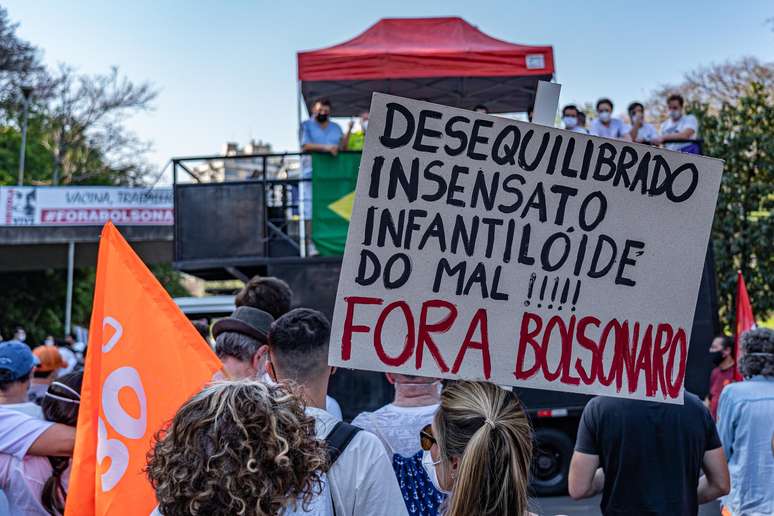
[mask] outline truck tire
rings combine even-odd
[[[534,446],[531,473],[531,488],[535,495],[542,496],[566,495],[567,491],[570,462],[574,447],[573,442],[569,436],[561,431],[549,428],[537,428],[534,435]]]

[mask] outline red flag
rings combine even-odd
[[[740,382],[743,378],[739,371],[738,366],[741,356],[740,351],[740,343],[742,335],[747,331],[756,327],[751,303],[741,271],[738,271],[737,293],[736,300],[736,334],[735,353],[737,365],[735,373],[735,380]]]
[[[155,494],[143,471],[154,435],[188,398],[203,387],[222,367],[220,361],[155,278],[110,222],[103,228],[99,249],[96,281],[88,348],[66,510],[68,516],[123,515],[150,514],[156,505]]]

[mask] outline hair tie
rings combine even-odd
[[[54,399],[65,402],[70,403],[76,404],[80,404],[80,400],[77,400],[60,396],[46,392],[44,396],[45,397],[53,398]]]
[[[60,382],[56,381],[55,381],[51,383],[51,386],[56,386],[65,390],[72,394],[77,398],[73,398],[75,399],[80,399],[80,393],[68,386]]]
[[[80,404],[80,394],[76,391],[70,387],[60,382],[56,381],[51,383],[51,384],[44,396],[64,402],[76,404]],[[70,398],[51,393],[49,388],[55,386],[68,392],[77,398]]]

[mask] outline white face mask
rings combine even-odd
[[[422,464],[424,469],[426,473],[433,485],[436,490],[449,496],[450,491],[444,490],[440,485],[437,476],[436,465],[442,461],[434,462],[431,454],[429,451],[423,450]]]
[[[608,122],[611,118],[611,113],[608,111],[601,111],[603,112],[599,112],[599,119],[603,122]]]
[[[23,331],[18,331],[17,333],[16,331],[15,339],[21,342],[25,342],[26,338],[26,333]]]
[[[566,129],[572,129],[576,127],[577,125],[577,118],[572,116],[567,116],[563,117],[563,122],[565,126]]]
[[[368,124],[368,120],[363,120],[361,124],[363,132],[367,131]]]
[[[669,115],[671,119],[675,121],[681,118],[681,110],[676,110],[672,109],[674,110],[669,110]]]

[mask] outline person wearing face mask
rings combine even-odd
[[[596,105],[597,117],[592,121],[590,134],[597,136],[608,138],[629,140],[629,128],[620,119],[612,117],[613,105],[611,100],[607,98],[601,98]]]
[[[20,342],[25,342],[26,340],[26,332],[24,328],[20,326],[19,326],[14,329],[14,335],[12,340]]]
[[[587,134],[589,132],[579,124],[579,113],[576,105],[571,104],[563,107],[562,112],[562,121],[566,130]]]
[[[448,516],[512,515],[521,516],[528,514],[528,487],[532,448],[532,429],[522,406],[514,393],[490,383],[466,381],[455,381],[447,384],[441,394],[440,406],[431,423],[420,432],[420,440],[424,452],[423,465],[429,477],[438,490],[448,494],[448,498],[441,507],[441,514]]]
[[[445,496],[437,490],[423,469],[423,451],[418,437],[422,429],[431,423],[440,401],[440,384],[439,379],[393,373],[385,373],[386,378],[395,388],[394,401],[373,412],[362,412],[351,423],[372,433],[380,439],[392,463],[407,508],[412,515],[435,515],[440,504]]]
[[[734,339],[731,336],[721,335],[714,338],[709,349],[709,354],[715,368],[711,371],[709,391],[707,398],[708,405],[713,419],[717,420],[718,403],[720,398],[721,393],[725,386],[735,381],[735,375],[736,367]]]
[[[322,98],[315,101],[312,107],[311,118],[302,123],[300,129],[300,147],[302,152],[309,153],[315,152],[326,153],[336,156],[344,146],[344,134],[340,126],[330,119],[332,107],[331,103],[328,99]],[[301,181],[298,186],[291,186],[292,198],[298,202],[298,212],[292,215],[300,215],[308,242],[308,251],[310,255],[315,255],[316,251],[311,241],[312,193],[311,179],[313,173],[311,155],[306,154],[301,157]]]
[[[656,144],[663,144],[666,149],[689,153],[698,153],[699,149],[698,144],[687,142],[674,142],[675,140],[698,139],[698,122],[695,116],[683,113],[684,101],[683,97],[678,94],[671,94],[667,100],[668,112],[669,118],[661,124],[660,135],[654,142]]]
[[[627,109],[630,120],[630,129],[629,136],[632,141],[640,143],[651,143],[659,136],[654,126],[645,121],[643,104],[635,101],[630,104]]]

